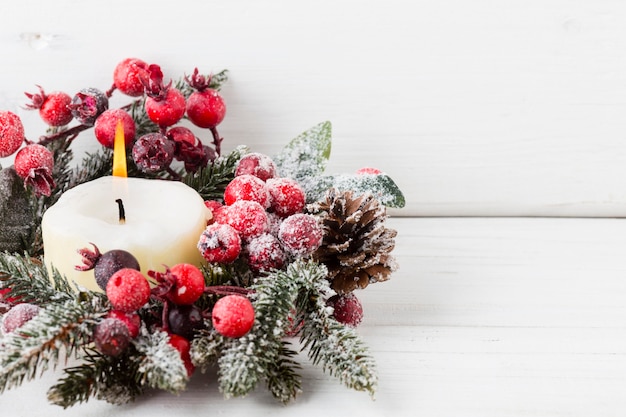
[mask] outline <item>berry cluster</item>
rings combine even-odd
[[[165,85],[161,68],[155,64],[149,64],[137,58],[127,58],[120,62],[113,71],[113,85],[106,92],[95,88],[83,88],[73,96],[59,91],[47,93],[39,85],[37,93],[25,93],[30,102],[24,108],[38,111],[42,120],[53,129],[53,133],[34,142],[26,138],[23,125],[19,116],[9,111],[0,111],[0,157],[7,157],[15,154],[15,170],[24,180],[26,185],[32,186],[36,194],[49,196],[55,185],[52,175],[53,163],[53,154],[45,145],[57,140],[67,139],[72,140],[82,131],[93,127],[95,136],[99,143],[107,148],[113,148],[116,129],[119,122],[123,127],[125,144],[131,151],[132,158],[137,168],[146,173],[166,172],[173,176],[178,176],[170,167],[174,160],[180,161],[187,172],[195,172],[220,155],[222,139],[216,128],[224,119],[226,108],[224,101],[216,89],[211,88],[211,78],[199,74],[197,67],[191,76],[185,77],[187,91],[184,93],[170,82]],[[177,125],[185,116],[193,125],[210,130],[213,140],[213,147],[206,146],[189,128]],[[134,102],[120,108],[109,108],[109,99],[116,90],[129,97],[138,98]],[[135,137],[140,133],[131,109],[141,108],[151,125],[142,127],[141,136]],[[79,125],[68,127],[74,119]]]
[[[199,239],[198,247],[204,258],[210,263],[231,263],[242,258],[255,274],[283,268],[291,258],[308,256],[318,248],[322,241],[322,229],[316,217],[302,212],[305,206],[305,193],[298,183],[292,179],[278,177],[275,164],[269,156],[257,153],[251,153],[244,156],[238,163],[233,180],[226,186],[223,197],[223,202],[212,200],[205,203],[213,212],[213,218]]]

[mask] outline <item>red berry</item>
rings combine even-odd
[[[72,115],[81,123],[87,125],[93,125],[100,114],[107,110],[109,106],[108,98],[105,93],[95,88],[86,88],[79,91],[72,99],[71,107]]]
[[[153,122],[161,127],[168,127],[177,123],[183,116],[185,112],[185,99],[182,93],[177,89],[170,87],[165,94],[163,99],[158,99],[150,96],[145,99],[145,109],[148,116]]]
[[[345,293],[347,294],[335,295],[328,300],[328,305],[334,308],[333,315],[336,320],[341,323],[353,327],[357,327],[361,322],[363,318],[363,311],[361,303],[353,293]]]
[[[135,163],[140,170],[147,173],[155,173],[167,169],[173,161],[175,153],[175,143],[161,133],[153,132],[141,136],[134,144],[132,150],[132,157]]]
[[[2,317],[2,331],[5,333],[9,333],[22,326],[40,313],[40,307],[36,305],[28,303],[22,303],[14,306]]]
[[[133,141],[135,137],[136,127],[134,121],[129,113],[121,109],[110,109],[103,112],[95,121],[94,132],[97,140],[104,146],[111,149],[114,147],[115,135],[118,122],[121,121],[123,125],[124,139],[127,148]]]
[[[26,108],[33,110],[38,108],[40,116],[45,123],[51,126],[63,126],[68,124],[73,118],[71,107],[72,98],[66,93],[57,91],[47,94],[44,91],[39,85],[39,93],[34,94],[26,93],[25,94],[31,101],[31,103],[26,105]]]
[[[285,253],[279,241],[275,236],[266,233],[254,238],[249,241],[245,247],[245,256],[249,266],[254,272],[263,272],[282,268],[286,259]]]
[[[191,360],[190,354],[190,350],[191,346],[189,341],[185,338],[179,335],[175,334],[169,334],[169,344],[175,348],[179,353],[189,377],[194,373],[195,367]]]
[[[218,300],[215,305],[212,311],[212,322],[215,330],[224,336],[232,338],[238,338],[243,336],[249,332],[254,323],[255,315],[253,306],[249,299],[240,295],[228,295]]]
[[[35,194],[49,196],[55,185],[52,173],[54,162],[54,158],[52,152],[42,145],[36,144],[32,144],[23,148],[16,154],[14,164],[15,171],[24,181],[26,185],[34,187]]]
[[[115,67],[113,77],[115,87],[128,96],[137,97],[143,95],[144,91],[144,85],[141,78],[145,78],[148,66],[146,62],[136,58],[127,58],[123,60]]]
[[[260,204],[255,201],[240,200],[229,206],[226,217],[227,223],[235,229],[243,240],[250,239],[268,231],[268,222],[266,210]]]
[[[241,252],[241,240],[236,230],[232,227],[226,224],[213,223],[206,228],[201,235],[197,246],[203,256],[208,262],[225,263],[230,263],[235,261]]]
[[[127,313],[136,311],[149,301],[150,293],[150,287],[148,282],[142,273],[134,269],[124,268],[112,275],[106,287],[106,293],[109,300],[114,309],[117,309]]]
[[[235,176],[247,174],[253,175],[265,181],[276,176],[276,165],[270,157],[264,154],[258,153],[251,153],[246,155],[239,161],[235,172]]]
[[[24,140],[24,129],[20,117],[9,111],[0,111],[0,157],[6,157],[11,155],[19,149]]]
[[[215,221],[215,212],[221,209],[223,206],[219,201],[213,200],[205,200],[204,203],[207,208],[211,211],[212,216],[210,220],[209,219],[209,224],[214,223]]]
[[[137,337],[139,333],[141,324],[141,318],[136,312],[128,313],[118,310],[110,310],[106,317],[109,318],[116,319],[124,323],[128,327],[130,337],[133,338]]]
[[[379,169],[370,167],[365,167],[358,169],[356,172],[357,175],[378,175],[382,173]]]
[[[298,213],[286,218],[281,224],[278,237],[286,249],[294,255],[299,256],[305,256],[310,254],[316,250],[321,244],[323,236],[323,231],[316,217],[308,214]]]
[[[295,180],[288,178],[274,178],[268,180],[266,183],[268,192],[270,196],[270,207],[273,212],[282,217],[287,217],[293,214],[301,213],[305,205],[305,194],[303,190]]]
[[[119,320],[114,318],[106,318],[99,323],[94,327],[93,337],[96,348],[103,354],[111,356],[118,356],[129,346],[131,337],[129,329],[126,324]]]
[[[213,212],[213,217],[210,222],[211,223],[229,224],[228,223],[228,212],[229,206],[222,206],[217,208],[213,209],[212,214]]]
[[[237,201],[244,200],[255,201],[265,208],[269,207],[269,201],[267,189],[264,181],[255,176],[249,174],[245,174],[234,178],[226,187],[224,193],[224,201],[226,205],[231,205]]]
[[[205,283],[204,277],[201,271],[195,266],[191,264],[178,264],[173,266],[170,270],[176,281],[170,292],[171,301],[178,305],[190,305],[197,301],[204,291]]]
[[[217,91],[208,88],[201,91],[197,91],[191,94],[187,100],[186,107],[187,116],[191,122],[197,126],[204,128],[213,128],[220,124],[225,117],[226,109],[224,101]]]
[[[278,237],[280,226],[282,222],[283,218],[272,212],[268,212],[267,214],[268,222],[268,228],[267,233],[268,233],[276,237]]]

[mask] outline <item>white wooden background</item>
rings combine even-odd
[[[626,225],[618,218],[626,213],[626,3],[620,0],[544,0],[332,1],[144,1],[24,0],[3,3],[0,15],[0,107],[23,115],[29,137],[37,137],[45,129],[34,113],[22,110],[24,91],[35,91],[35,84],[71,93],[88,86],[108,88],[115,63],[130,55],[161,64],[167,75],[176,78],[198,66],[203,72],[230,69],[230,80],[223,91],[229,110],[221,129],[227,150],[243,142],[258,151],[272,154],[295,135],[321,121],[331,120],[335,131],[329,172],[349,172],[364,166],[376,166],[392,176],[406,194],[407,208],[393,211],[392,225],[400,231],[396,251],[401,267],[390,282],[362,292],[367,317],[360,331],[379,362],[381,387],[374,403],[362,394],[349,392],[313,369],[305,368],[305,394],[294,406],[278,407],[262,390],[245,400],[222,401],[211,379],[195,379],[188,393],[176,398],[161,393],[122,409],[95,402],[67,411],[45,405],[45,390],[54,380],[52,376],[0,396],[3,415],[89,415],[162,416],[170,414],[287,415],[446,416],[623,416],[626,409],[626,278]],[[542,216],[593,217],[589,219],[424,218],[420,216]],[[93,147],[93,139],[84,137],[83,148]]]

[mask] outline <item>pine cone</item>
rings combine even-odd
[[[313,259],[326,265],[329,272],[328,278],[331,282],[331,286],[337,293],[348,293],[358,288],[365,288],[371,283],[388,280],[391,273],[398,268],[394,257],[390,255],[395,245],[396,230],[385,228],[386,208],[370,194],[365,194],[355,197],[351,191],[341,192],[330,188],[324,201],[311,205],[306,209],[313,214],[320,215],[324,231],[322,246],[313,255]]]

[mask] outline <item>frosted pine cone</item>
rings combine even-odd
[[[333,289],[339,293],[348,293],[358,288],[364,288],[371,283],[388,280],[391,273],[398,268],[395,259],[390,253],[395,245],[396,230],[385,228],[386,208],[370,194],[365,194],[355,197],[351,191],[341,192],[331,188],[322,202],[310,205],[306,208],[310,213],[322,216],[324,235],[322,245],[312,256],[315,260],[326,265],[329,272],[328,278]]]

